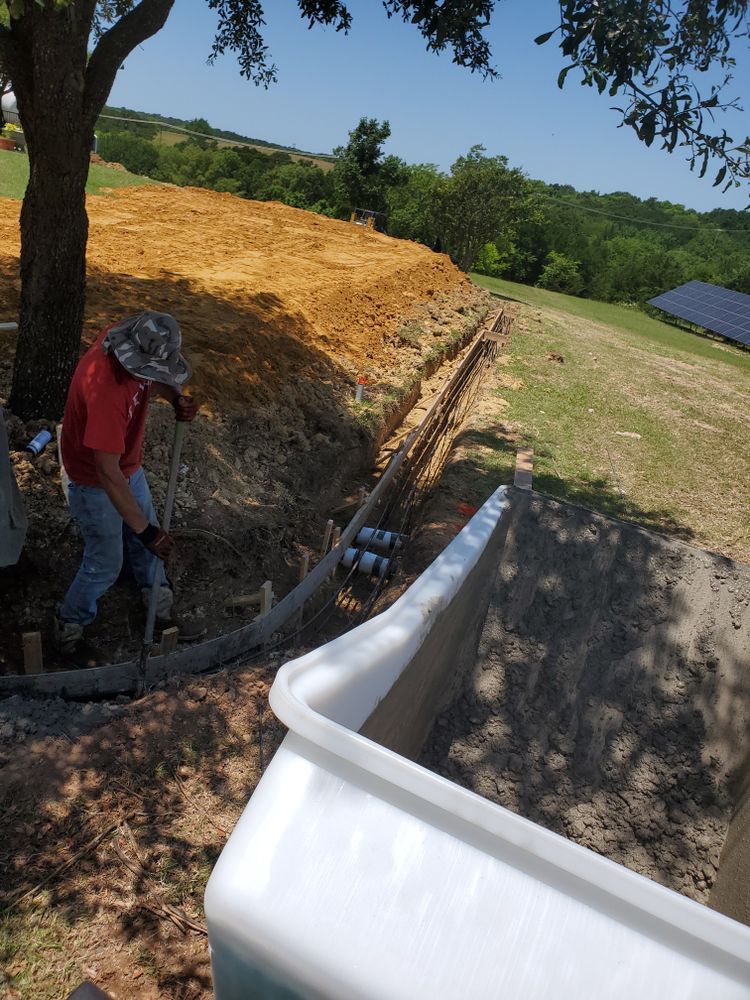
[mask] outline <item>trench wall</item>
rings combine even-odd
[[[743,923],[750,925],[750,747],[748,747],[748,755],[733,780],[734,809],[721,855],[715,884],[709,899],[709,906]]]
[[[518,516],[517,505],[512,503],[500,519],[482,555],[451,603],[438,615],[420,648],[387,694],[372,712],[360,730],[362,735],[410,759],[417,758],[438,714],[452,701],[460,690],[474,664],[496,570],[511,522]]]

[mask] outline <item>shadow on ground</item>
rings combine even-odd
[[[598,475],[587,478],[566,479],[553,474],[534,471],[533,484],[535,491],[559,500],[563,500],[688,541],[696,535],[692,529],[675,518],[672,511],[656,507],[646,509],[631,499],[610,479]],[[506,423],[496,420],[492,425],[464,430],[456,440],[460,450],[449,471],[449,483],[454,479],[465,484],[465,492],[471,491],[477,502],[482,502],[499,483],[513,483],[518,439]]]
[[[474,669],[462,693],[434,728],[421,762],[490,799],[688,896],[706,902],[716,877],[719,856],[732,812],[732,787],[745,761],[744,735],[750,724],[750,681],[746,668],[750,651],[750,569],[729,560],[565,503],[513,490],[515,507]]]
[[[188,1000],[212,997],[206,937],[176,926],[164,908],[175,905],[192,920],[202,923],[202,897],[207,877],[260,776],[285,732],[266,705],[271,671],[258,667],[169,688],[122,709],[125,715],[76,742],[52,739],[3,754],[0,772],[0,806],[4,818],[0,888],[6,907],[0,918],[0,968],[16,987],[8,996],[55,1000],[87,976],[117,995]],[[7,908],[9,894],[16,896],[31,893]]]

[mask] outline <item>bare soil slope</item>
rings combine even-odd
[[[274,203],[256,203],[208,191],[161,186],[131,189],[89,199],[90,231],[86,337],[91,338],[105,323],[147,307],[172,312],[181,324],[195,376],[190,390],[204,402],[204,413],[189,430],[176,507],[179,549],[171,569],[184,609],[205,616],[214,632],[240,623],[220,620],[226,594],[253,591],[268,577],[281,595],[295,582],[302,544],[318,544],[321,524],[337,497],[358,485],[384,418],[396,419],[409,388],[474,330],[485,299],[447,259],[418,245]],[[24,563],[0,576],[2,594],[0,670],[18,670],[21,631],[46,629],[53,606],[74,574],[80,549],[59,490],[58,468],[53,452],[31,463],[20,451],[40,425],[11,420],[9,428],[17,474],[32,520]],[[112,661],[133,655],[142,625],[138,604],[108,594],[92,636]],[[13,318],[18,302],[18,202],[0,199],[0,319]],[[154,405],[147,437],[145,464],[159,510],[165,494],[172,428],[170,408]],[[0,335],[0,401],[8,395],[13,337]],[[367,377],[367,403],[354,404],[354,388],[359,374]]]
[[[164,186],[113,192],[111,196],[90,198],[88,333],[92,334],[115,317],[143,308],[160,308],[174,313],[183,328],[187,349],[195,365],[194,391],[224,412],[240,412],[257,400],[258,390],[313,371],[322,361],[348,375],[366,374],[374,381],[399,369],[403,362],[396,330],[415,305],[472,286],[447,258],[418,245],[276,203],[251,202],[228,194]],[[2,200],[0,204],[0,245],[5,267],[3,277],[12,279],[13,257],[18,253],[18,202]],[[8,287],[3,287],[3,306],[10,306]]]

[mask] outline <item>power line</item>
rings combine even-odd
[[[287,147],[278,147],[271,144],[253,143],[231,138],[221,135],[200,133],[164,121],[116,116],[102,113],[97,117],[111,120],[152,125],[165,129],[171,129],[192,136],[226,143],[232,146],[238,146],[258,150],[268,149],[272,151],[288,152],[292,155],[302,156],[308,158],[329,158],[329,154],[320,154],[305,152]]]
[[[664,228],[683,230],[693,232],[717,232],[729,234],[739,233],[750,234],[750,229],[725,229],[718,227],[712,227],[704,226],[698,227],[667,223],[644,219],[639,219],[608,212],[588,206],[567,201],[542,192],[542,197],[567,207],[638,225],[649,225]]]

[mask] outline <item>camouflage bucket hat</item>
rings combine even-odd
[[[169,385],[179,390],[192,376],[191,367],[181,353],[182,338],[179,325],[171,315],[152,311],[145,311],[137,315],[123,320],[110,328],[102,343],[104,353],[112,352],[123,367],[134,377]]]

